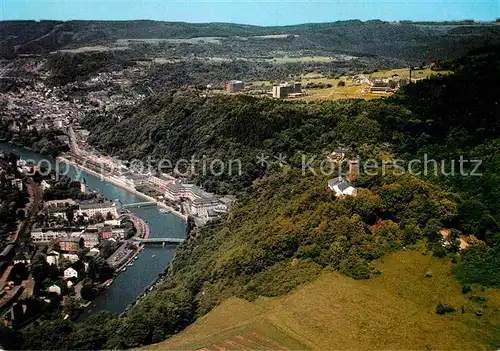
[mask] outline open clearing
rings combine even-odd
[[[496,289],[482,290],[474,285],[472,293],[465,295],[461,293],[462,285],[451,276],[452,265],[449,261],[423,255],[421,251],[404,251],[391,254],[375,263],[376,268],[382,272],[370,280],[359,281],[334,273],[324,273],[314,282],[302,286],[291,294],[277,298],[261,298],[253,302],[232,298],[225,301],[208,314],[181,333],[164,342],[146,348],[153,350],[178,349],[232,350],[253,349],[317,349],[460,349],[477,350],[499,346],[500,336],[497,330],[500,320],[500,291]],[[458,312],[441,316],[435,313],[436,305],[440,302],[454,306]],[[468,299],[471,295],[487,297],[487,304],[481,305]],[[474,313],[481,309],[485,314],[480,318]],[[425,277],[430,270],[432,277]]]
[[[349,76],[343,76],[337,79],[325,77],[318,74],[309,74],[301,77],[302,86],[305,87],[309,83],[320,84],[318,83],[331,84],[331,88],[321,88],[307,89],[307,95],[299,99],[307,101],[322,100],[332,100],[350,98],[372,99],[384,97],[391,94],[374,94],[370,93],[369,88],[366,84],[356,84]],[[385,70],[375,72],[370,74],[363,74],[367,79],[376,78],[391,77],[396,74],[403,78],[409,78],[409,68],[403,68],[399,69]],[[452,73],[448,71],[433,71],[429,68],[425,68],[420,70],[412,70],[412,79],[425,79],[431,76],[439,73],[443,75]],[[337,86],[340,81],[344,81],[345,85],[340,87]]]
[[[219,43],[223,39],[220,37],[196,37],[192,38],[178,38],[164,39],[160,38],[156,39],[150,38],[152,39],[119,39],[115,41],[119,45],[127,45],[131,43],[138,43],[157,44],[162,42],[175,43],[184,43],[193,44],[204,43],[202,44],[209,43],[215,43],[215,44]]]

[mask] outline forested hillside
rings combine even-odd
[[[393,58],[415,63],[419,63],[431,57],[436,59],[464,54],[468,50],[488,44],[498,43],[500,39],[499,27],[494,25],[478,24],[470,21],[441,23],[413,23],[409,21],[391,23],[378,20],[366,21],[353,20],[329,23],[309,24],[280,27],[267,27],[222,23],[197,24],[176,22],[138,21],[70,21],[66,22],[52,21],[0,21],[0,55],[7,57],[22,53],[44,53],[63,48],[111,42],[121,39],[167,39],[209,37],[221,38],[221,42],[216,45],[189,45],[193,54],[203,52],[232,54],[234,56],[264,56],[274,52],[288,52],[302,55],[324,55],[329,56],[333,53],[347,53],[359,55],[374,55]],[[264,40],[262,36],[275,36]]]
[[[499,91],[496,83],[500,77],[500,50],[491,47],[453,62],[455,74],[410,85],[389,99],[368,102],[355,100],[305,104],[244,97],[204,98],[189,90],[169,93],[150,99],[139,106],[123,110],[118,120],[106,116],[89,116],[85,124],[91,131],[90,141],[100,150],[126,158],[167,157],[171,159],[190,158],[193,154],[222,159],[241,158],[244,167],[242,176],[207,176],[194,178],[209,189],[238,195],[238,206],[226,216],[202,229],[196,238],[179,246],[169,274],[169,279],[121,317],[100,315],[81,324],[58,320],[42,322],[40,326],[26,329],[18,336],[22,343],[11,346],[35,349],[73,349],[130,348],[161,341],[178,332],[227,298],[233,296],[252,300],[260,296],[280,296],[317,277],[324,270],[331,270],[356,279],[368,279],[380,273],[372,261],[390,252],[410,248],[415,244],[424,245],[428,253],[453,262],[456,277],[463,283],[500,287],[499,185],[500,179]],[[399,175],[394,168],[389,168],[385,175],[360,175],[355,183],[359,193],[356,198],[339,199],[324,190],[329,176],[303,172],[301,165],[302,155],[324,157],[339,146],[349,147],[352,153],[366,159],[384,160],[400,158],[408,161],[425,155],[435,160],[482,159],[481,176]],[[453,228],[480,239],[457,255],[455,242],[445,247],[439,230],[443,228]],[[286,155],[287,164],[264,167],[255,160],[261,152],[272,156],[281,153]],[[464,170],[470,172],[474,165],[466,164]],[[485,347],[499,347],[493,341]],[[490,333],[496,326],[487,325]],[[313,168],[318,161],[309,163]]]

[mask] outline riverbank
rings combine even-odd
[[[166,210],[173,214],[179,218],[187,221],[187,216],[177,211],[173,208],[165,204],[150,196],[143,193],[111,176],[100,173],[95,171],[90,168],[80,164],[75,161],[63,156],[58,156],[55,160],[66,163],[75,167],[83,170],[88,173],[100,178],[102,180],[106,181],[127,191],[136,196],[151,202],[155,202],[157,206]]]

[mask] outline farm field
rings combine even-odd
[[[255,349],[316,349],[461,349],[476,350],[498,347],[500,343],[500,335],[494,326],[500,322],[500,291],[496,289],[483,289],[473,286],[471,293],[462,294],[462,285],[451,276],[452,268],[451,262],[424,255],[421,250],[393,253],[374,263],[380,274],[369,280],[359,281],[334,273],[324,273],[314,282],[300,287],[289,295],[277,298],[260,298],[253,302],[232,298],[228,299],[184,331],[164,342],[146,348],[150,350],[181,349],[228,350]],[[455,308],[456,312],[444,315],[435,314],[437,303],[449,304]],[[481,305],[472,296],[483,296],[487,302]],[[483,311],[484,315],[480,317],[474,312]]]

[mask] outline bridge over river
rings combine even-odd
[[[135,242],[146,243],[158,243],[163,244],[161,243],[172,244],[178,244],[183,243],[185,239],[181,238],[146,238],[148,239],[142,238],[134,238],[130,239]]]
[[[158,202],[154,201],[148,201],[146,202],[140,202],[127,204],[123,204],[122,207],[127,208],[135,208],[151,206],[156,206]]]

